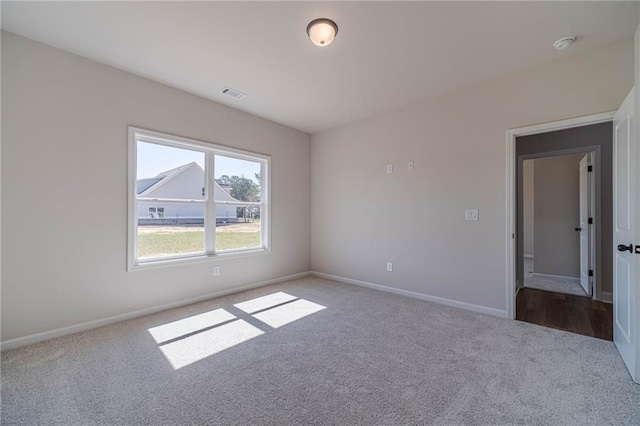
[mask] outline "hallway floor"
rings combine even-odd
[[[523,288],[518,293],[516,303],[516,319],[522,321],[606,340],[613,340],[613,305],[585,297],[551,292],[528,288]]]
[[[578,278],[567,278],[552,276],[547,276],[534,273],[534,259],[526,258],[524,260],[525,287],[554,292],[574,295],[579,296],[587,296],[587,295],[581,286]]]

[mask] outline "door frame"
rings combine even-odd
[[[568,119],[510,129],[506,130],[506,146],[507,150],[506,161],[506,227],[505,238],[507,250],[506,263],[506,274],[505,278],[507,318],[515,319],[516,290],[517,280],[516,255],[516,227],[517,213],[516,180],[517,160],[515,146],[517,137],[538,134],[613,121],[615,111],[601,113]]]

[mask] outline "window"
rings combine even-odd
[[[268,252],[268,170],[270,157],[206,143],[134,128],[130,128],[130,156],[129,269],[144,266],[165,264],[178,261],[194,261],[227,255]]]

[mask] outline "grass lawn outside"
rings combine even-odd
[[[198,253],[204,251],[204,228],[196,226],[192,227],[186,226],[139,226],[138,231],[138,258],[151,258],[179,254]],[[223,225],[219,224],[216,228],[216,251],[221,251],[245,248],[260,247],[260,221],[246,223],[239,223]]]

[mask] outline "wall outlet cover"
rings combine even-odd
[[[465,210],[465,220],[468,221],[475,221],[479,220],[479,211],[477,210]]]

